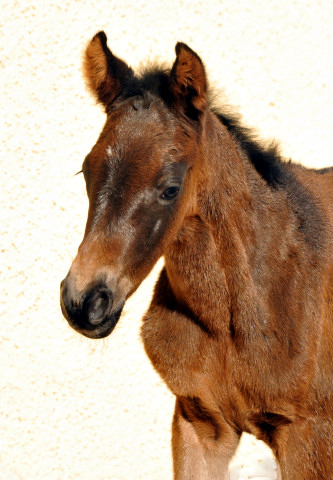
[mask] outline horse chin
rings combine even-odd
[[[73,326],[76,331],[85,336],[91,339],[101,339],[106,337],[110,335],[116,326],[120,318],[123,308],[123,304],[120,309],[106,317],[101,324],[92,329],[84,329]]]

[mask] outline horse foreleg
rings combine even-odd
[[[226,424],[219,424],[220,435],[214,437],[209,434],[209,425],[205,425],[205,422],[193,422],[184,416],[178,400],[177,399],[173,422],[172,435],[172,443],[174,474],[174,480],[225,480],[229,479],[228,468],[229,463],[239,443],[239,435]]]
[[[333,448],[332,444],[333,434],[333,423],[331,419],[314,418],[310,418],[289,427],[289,433],[288,440],[282,452],[278,452],[278,458],[281,468],[282,480],[333,480]]]

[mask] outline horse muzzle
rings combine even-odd
[[[61,282],[60,291],[60,301],[62,312],[64,316],[73,329],[90,338],[98,339],[108,336],[114,329],[120,317],[123,306],[123,303],[120,308],[114,309],[114,296],[112,291],[104,284],[98,284],[91,287],[82,294],[78,293],[74,290],[68,276]]]

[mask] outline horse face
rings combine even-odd
[[[84,62],[84,69],[88,87],[99,102],[103,104],[107,114],[107,121],[98,141],[84,161],[82,168],[89,198],[89,209],[85,235],[68,275],[61,284],[61,306],[64,315],[74,329],[91,338],[100,338],[109,334],[117,323],[125,301],[145,277],[171,241],[175,239],[185,216],[193,213],[194,198],[191,171],[198,153],[197,135],[203,113],[206,107],[206,80],[203,65],[198,56],[184,44],[177,44],[176,49],[177,58],[171,70],[147,74],[145,78],[135,76],[131,68],[123,61],[114,56],[108,48],[105,34],[101,32],[92,39],[86,50]]]
[[[137,287],[163,253],[167,244],[175,237],[186,210],[186,179],[192,156],[184,156],[184,142],[176,141],[182,137],[180,128],[171,113],[158,101],[147,102],[146,98],[130,100],[120,109],[110,114],[100,138],[82,165],[89,201],[89,210],[85,234],[77,255],[62,286],[61,302],[64,315],[73,327],[89,337],[101,337],[109,334],[115,326],[126,299]]]

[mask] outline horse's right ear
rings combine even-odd
[[[84,76],[89,89],[99,102],[103,104],[106,110],[107,110],[114,100],[121,92],[130,78],[134,75],[132,69],[123,61],[113,55],[107,45],[107,38],[105,33],[102,31],[95,35],[88,45],[84,54],[83,65]]]

